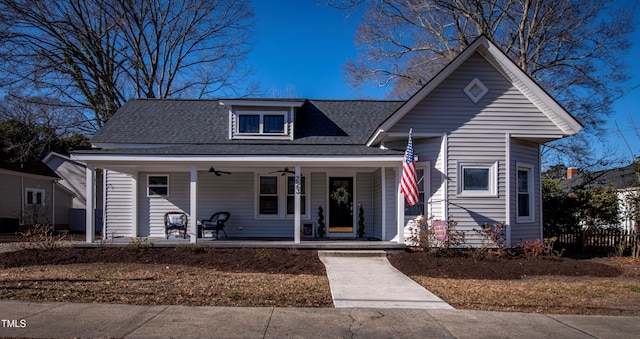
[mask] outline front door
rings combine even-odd
[[[354,231],[353,222],[353,177],[329,177],[329,236],[352,236]]]

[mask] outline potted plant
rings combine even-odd
[[[324,219],[323,210],[321,206],[319,206],[318,213],[318,222],[317,233],[318,237],[324,237],[325,233],[325,228]]]

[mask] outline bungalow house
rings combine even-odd
[[[60,178],[42,163],[38,162],[23,164],[0,162],[0,233],[16,233],[20,225],[32,225],[38,223],[44,223],[56,226],[65,225],[69,223],[69,212],[74,194],[58,183]]]
[[[512,244],[541,237],[542,225],[540,169],[540,144],[578,133],[582,126],[489,40],[482,35],[407,101],[281,99],[156,100],[132,100],[126,103],[92,139],[95,150],[75,152],[71,158],[87,163],[86,182],[94,182],[96,168],[104,169],[104,236],[147,237],[165,237],[163,214],[169,211],[184,211],[189,217],[189,236],[191,243],[198,240],[197,224],[219,210],[232,213],[225,232],[231,237],[288,237],[300,242],[317,230],[320,207],[328,238],[355,238],[361,206],[364,214],[365,236],[403,244],[403,230],[408,221],[421,214],[442,220],[452,218],[458,221],[458,230],[470,230],[484,223],[505,222],[507,242]],[[419,203],[409,208],[399,193],[403,158],[411,128],[419,183]],[[91,229],[92,209],[87,208],[87,242],[92,240]],[[88,185],[87,202],[93,201],[94,187]]]

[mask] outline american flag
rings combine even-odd
[[[408,143],[404,157],[403,164],[403,170],[401,182],[400,193],[403,194],[410,207],[414,205],[419,201],[419,196],[415,163],[414,160],[414,153],[411,134],[413,133],[410,130]]]

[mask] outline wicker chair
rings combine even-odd
[[[205,231],[216,231],[216,239],[219,235],[219,231],[223,231],[225,237],[229,237],[224,229],[225,227],[225,223],[230,217],[230,212],[218,212],[214,214],[208,219],[202,220],[202,230],[203,236]]]
[[[188,219],[187,214],[183,212],[179,212],[173,211],[175,212],[167,212],[164,217],[166,237],[168,239],[170,232],[174,231],[178,231],[178,235],[181,231],[183,234],[183,238],[186,238],[187,231]]]

